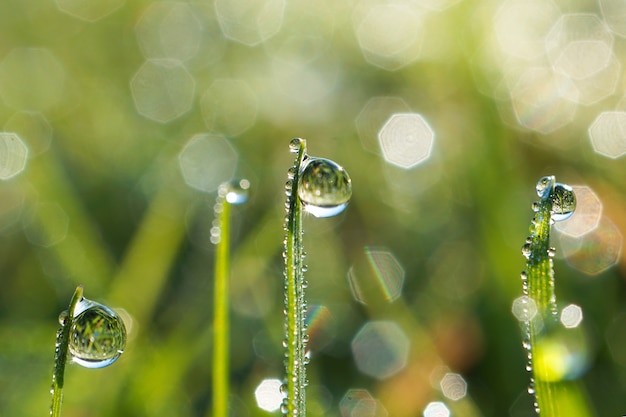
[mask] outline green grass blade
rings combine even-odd
[[[225,200],[221,189],[216,204],[216,218],[219,223],[220,231],[219,240],[216,245],[214,272],[215,287],[214,292],[213,350],[213,402],[212,417],[227,417],[228,413],[229,383],[229,331],[230,327],[229,318],[229,272],[230,218],[231,204]]]
[[[50,411],[51,417],[60,417],[63,397],[64,377],[65,367],[68,355],[70,331],[73,321],[73,313],[76,306],[83,296],[83,287],[79,285],[76,289],[68,307],[67,314],[57,334],[57,338],[55,352],[55,362],[51,388],[52,398],[52,403]]]
[[[535,396],[535,408],[538,414],[547,417],[587,417],[593,415],[579,384],[575,380],[553,373],[551,361],[547,357],[544,340],[558,332],[562,327],[558,319],[555,289],[555,277],[553,263],[554,248],[550,248],[550,233],[551,225],[562,201],[556,199],[554,177],[544,177],[538,184],[538,194],[543,180],[547,188],[538,202],[534,204],[535,215],[531,224],[530,234],[521,251],[527,259],[526,269],[522,274],[524,295],[528,296],[528,303],[536,305],[536,314],[530,316],[524,324],[524,345],[528,355],[528,369],[533,371],[529,392]]]
[[[306,153],[306,142],[302,140],[293,140],[290,146],[297,154],[286,188],[287,199],[286,204],[287,209],[285,247],[285,301],[286,323],[286,398],[281,411],[288,416],[306,416],[306,401],[305,388],[306,384],[305,341],[306,335],[304,286],[302,230],[302,206],[298,196],[298,183],[300,167]]]

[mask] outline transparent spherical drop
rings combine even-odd
[[[303,141],[303,139],[299,138],[292,138],[289,144],[289,148],[292,153],[296,153],[298,152]]]
[[[576,207],[576,201],[575,194],[572,188],[566,184],[556,183],[552,196],[553,206],[552,219],[555,221],[562,221],[567,219],[573,215]]]
[[[555,180],[555,176],[544,176],[536,183],[536,189],[537,195],[541,198],[549,197],[548,196],[552,190],[553,185]]]
[[[116,361],[123,352],[126,344],[126,329],[123,321],[117,313],[103,305],[84,298],[79,301],[74,311],[74,316],[70,332],[69,349],[73,362],[89,368],[99,368],[107,366]]]
[[[298,195],[304,207],[304,210],[312,214],[316,217],[330,217],[338,214],[344,210],[350,200],[352,192],[351,180],[347,172],[338,164],[330,160],[322,158],[308,158],[301,169],[298,185]]]

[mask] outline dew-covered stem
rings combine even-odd
[[[524,294],[527,298],[528,307],[526,311],[527,317],[523,324],[523,345],[526,350],[528,360],[527,369],[532,372],[531,382],[528,391],[535,397],[535,411],[543,417],[588,416],[592,415],[580,388],[575,381],[556,376],[549,367],[543,341],[560,328],[555,291],[555,278],[553,264],[554,248],[550,248],[550,230],[553,222],[567,219],[573,213],[575,206],[575,196],[568,185],[555,183],[555,178],[551,176],[540,179],[536,186],[540,200],[533,204],[534,217],[530,227],[530,234],[522,248],[522,253],[526,258],[526,269],[521,274]]]
[[[76,289],[68,307],[67,314],[62,314],[60,318],[61,326],[57,333],[55,352],[55,361],[53,374],[51,391],[52,395],[52,403],[50,411],[51,417],[60,417],[63,397],[64,377],[65,367],[68,355],[70,338],[70,330],[74,321],[73,313],[78,303],[83,297],[83,288],[81,284]]]
[[[301,416],[306,416],[306,398],[305,394],[306,378],[305,357],[306,341],[304,281],[303,258],[302,204],[298,196],[298,185],[301,165],[306,155],[306,142],[301,139],[293,139],[290,145],[291,150],[297,153],[294,165],[290,171],[286,186],[286,206],[287,212],[285,229],[286,233],[284,258],[285,264],[284,275],[285,279],[286,351],[286,393],[286,397],[282,409],[283,414],[290,417]]]
[[[242,180],[235,184],[224,183],[219,187],[218,194],[214,208],[215,216],[214,224],[211,233],[211,241],[216,245],[214,269],[214,309],[213,332],[213,373],[212,377],[213,389],[213,400],[211,417],[228,417],[229,383],[229,333],[230,329],[229,310],[229,283],[230,261],[230,213],[232,204],[240,204],[246,201],[249,184],[248,180]]]

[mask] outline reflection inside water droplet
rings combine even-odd
[[[107,366],[116,361],[123,352],[126,341],[126,327],[118,314],[104,305],[82,298],[76,306],[74,313],[74,317],[70,331],[69,349],[73,362],[89,368],[99,368]]]
[[[552,196],[553,204],[553,208],[552,219],[555,221],[562,221],[567,219],[572,216],[576,207],[576,201],[575,194],[572,188],[566,184],[556,183]]]
[[[552,190],[553,185],[555,180],[555,176],[544,176],[538,181],[536,185],[536,189],[537,195],[541,198],[547,197]]]
[[[304,206],[304,210],[312,214],[316,217],[330,217],[338,214],[342,212],[348,204],[351,197],[352,191],[351,180],[347,172],[338,164],[330,160],[322,158],[307,158],[301,170],[298,185],[298,195]]]
[[[292,138],[289,144],[289,148],[292,153],[296,153],[298,152],[303,141],[303,139],[299,138]]]

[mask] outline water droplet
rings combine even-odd
[[[70,331],[69,350],[74,362],[89,368],[99,368],[107,366],[116,361],[123,352],[126,341],[126,327],[118,314],[104,305],[82,298],[77,305],[74,311],[74,317]]]
[[[350,199],[352,192],[351,180],[347,172],[338,164],[330,160],[322,158],[309,158],[304,165],[301,170],[298,187],[298,195],[303,204],[305,210],[317,217],[330,217],[338,214],[344,210]]]
[[[554,184],[555,178],[554,176],[545,176],[538,181],[536,185],[536,189],[537,195],[541,198],[547,198],[552,190]]]
[[[531,249],[532,245],[529,243],[525,243],[522,247],[522,253],[524,257],[529,258],[531,254]]]
[[[249,194],[250,183],[247,179],[243,179],[233,184],[229,184],[225,195],[225,199],[228,203],[233,204],[243,204],[248,200]]]
[[[63,326],[67,323],[68,316],[68,312],[69,311],[65,310],[60,313],[58,318],[59,324]]]
[[[552,219],[555,221],[562,221],[567,219],[573,215],[576,205],[576,200],[574,192],[572,188],[566,184],[556,183],[552,196],[553,206]]]
[[[300,149],[300,147],[303,141],[303,139],[299,138],[292,138],[289,144],[289,148],[292,153],[298,153]]]
[[[554,257],[556,253],[556,249],[553,247],[549,247],[547,251],[547,255],[552,258]]]
[[[533,212],[538,212],[540,208],[540,203],[537,201],[536,201],[532,203],[531,208]]]

